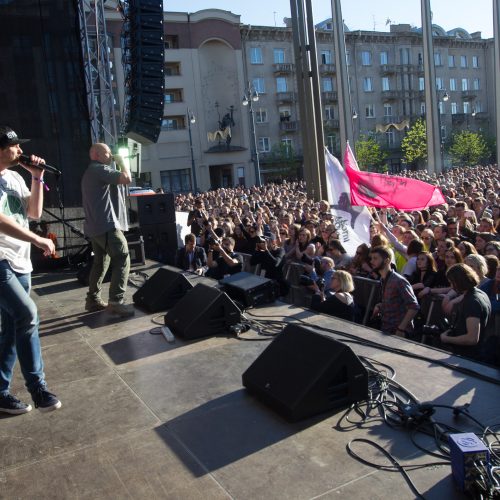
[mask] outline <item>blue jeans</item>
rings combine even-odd
[[[39,325],[39,319],[36,305],[29,295],[31,284],[31,275],[18,273],[12,270],[7,260],[1,260],[0,266],[0,395],[8,394],[17,355],[25,381],[27,389],[32,392],[40,386],[45,385],[40,343],[38,331]]]

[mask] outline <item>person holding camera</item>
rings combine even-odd
[[[230,237],[225,237],[221,240],[215,239],[209,241],[209,247],[207,259],[208,270],[206,276],[219,280],[229,275],[235,274],[242,271],[242,262],[240,257],[233,251],[234,247],[234,240]],[[218,252],[218,257],[214,257],[214,252]]]
[[[194,208],[188,213],[187,226],[190,226],[191,233],[197,237],[201,236],[204,229],[203,223],[208,217],[208,216],[204,209],[203,200],[200,198],[196,198],[194,204]]]
[[[311,309],[326,314],[350,321],[354,321],[355,311],[354,300],[352,294],[354,287],[352,276],[347,271],[337,270],[332,273],[327,292],[323,287],[319,287],[317,283],[314,283],[315,293],[312,298],[311,305]]]
[[[487,294],[478,288],[479,279],[475,271],[468,265],[461,263],[451,266],[446,275],[456,293],[463,296],[460,306],[456,308],[457,315],[451,328],[440,335],[441,344],[449,344],[453,353],[476,359],[482,359],[481,346],[484,339],[483,335],[491,313],[491,304]]]
[[[284,279],[283,272],[284,258],[285,252],[283,248],[277,245],[277,240],[261,237],[259,242],[258,242],[250,260],[251,266],[260,265],[262,270],[264,270],[266,278],[273,280],[279,287],[279,293],[281,297],[287,294],[289,288]]]

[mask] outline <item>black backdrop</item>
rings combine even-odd
[[[85,84],[80,43],[77,0],[0,0],[0,124],[11,126],[22,138],[30,138],[31,142],[21,145],[26,154],[36,154],[45,158],[48,164],[54,165],[64,173],[59,183],[62,200],[67,207],[81,206],[80,178],[88,163],[88,150],[91,144]],[[46,206],[60,206],[54,177],[47,173],[46,178],[51,190],[46,193]]]

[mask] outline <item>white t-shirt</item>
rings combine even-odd
[[[17,172],[6,169],[0,177],[0,213],[1,213],[11,218],[20,225],[25,228],[29,228],[27,214],[27,210],[30,193],[26,185],[24,180]],[[14,271],[21,273],[28,273],[32,271],[32,266],[30,258],[30,252],[31,244],[8,236],[0,231],[0,260],[7,260]]]

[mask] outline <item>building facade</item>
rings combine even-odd
[[[302,145],[291,22],[285,19],[285,27],[273,27],[241,25],[239,15],[216,9],[210,9],[192,13],[165,12],[165,103],[162,130],[157,144],[142,148],[141,181],[169,191],[190,191],[194,189],[192,170],[194,165],[199,191],[242,184],[249,186],[256,182],[253,129],[259,154],[262,181],[276,178],[282,170],[276,163],[290,155],[300,166]],[[346,31],[346,45],[354,137],[373,134],[388,153],[392,171],[402,168],[400,144],[406,130],[416,119],[425,115],[425,93],[423,73],[421,31],[404,24],[390,26],[390,32]],[[444,145],[454,131],[467,128],[493,134],[494,118],[490,113],[494,108],[493,41],[482,39],[480,33],[470,34],[460,28],[447,32],[434,25],[434,61],[436,69],[436,91],[439,100],[441,137]],[[331,19],[317,25],[318,75],[320,82],[325,143],[333,153],[339,153],[338,108]],[[123,100],[120,81],[119,19],[111,17],[116,78],[119,99]],[[258,101],[252,101],[254,128],[248,106],[243,106],[242,96],[258,92]],[[298,171],[292,168],[288,173],[292,175]]]

